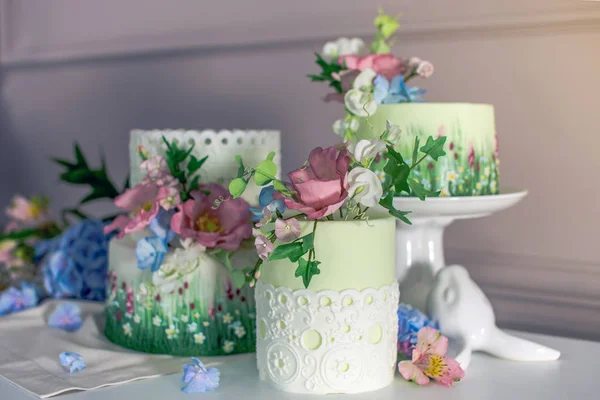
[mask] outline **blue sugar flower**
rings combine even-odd
[[[277,193],[273,186],[267,186],[262,189],[259,198],[259,207],[251,207],[248,209],[252,212],[254,221],[257,221],[264,217],[264,208],[267,207],[273,214],[277,211],[283,214],[287,210],[283,199],[275,199],[273,194]]]
[[[403,102],[420,102],[424,101],[419,97],[424,94],[425,90],[415,87],[407,87],[404,81],[404,77],[401,75],[396,75],[390,83],[385,77],[378,75],[374,80],[374,99],[377,104],[395,104]]]
[[[156,217],[150,222],[149,229],[158,237],[162,238],[167,244],[176,236],[175,232],[171,229],[170,224],[173,214],[173,213],[161,209]]]
[[[55,309],[53,313],[49,316],[48,325],[51,327],[60,329],[71,332],[79,330],[82,324],[81,309],[76,305],[72,303],[60,303]]]
[[[37,290],[33,285],[23,282],[21,285],[21,290],[14,287],[11,287],[0,294],[0,316],[14,312],[21,311],[36,306],[39,300]]]
[[[417,343],[417,333],[424,327],[431,327],[439,330],[438,323],[430,319],[423,313],[417,309],[407,304],[400,304],[398,310],[398,321],[399,325],[398,336],[398,351],[407,358],[411,358],[413,348]]]
[[[71,352],[64,352],[59,355],[59,359],[62,366],[66,368],[71,374],[83,370],[86,366],[85,362],[84,364],[83,358],[80,354]]]
[[[193,364],[184,364],[182,381],[185,385],[180,389],[186,393],[199,393],[215,391],[219,386],[220,372],[218,368],[206,368],[204,364],[198,359],[192,357]]]
[[[167,244],[161,237],[156,236],[154,237],[148,237],[141,239],[137,242],[135,253],[138,261],[138,268],[142,270],[150,268],[152,272],[156,272],[160,267],[168,250]]]
[[[44,277],[44,285],[51,297],[58,298],[77,298],[103,301],[105,297],[105,280],[108,268],[108,257],[107,259],[109,237],[104,234],[104,223],[94,220],[85,220],[66,230],[58,237],[48,241],[44,241],[35,248],[36,259],[40,260]]]

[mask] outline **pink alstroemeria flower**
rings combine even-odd
[[[303,213],[311,220],[322,218],[335,212],[342,206],[348,195],[348,185],[347,178],[350,159],[345,149],[338,153],[335,147],[324,149],[319,147],[312,150],[309,156],[309,166],[291,172],[289,176],[294,194],[292,198],[285,198],[285,204],[290,209],[298,210]]]
[[[298,220],[294,218],[290,218],[286,220],[282,219],[277,219],[275,223],[275,233],[277,238],[282,242],[286,243],[291,242],[299,237],[301,232],[301,226]]]
[[[217,184],[212,183],[205,185],[200,185],[199,190],[191,192],[191,199],[178,206],[179,211],[174,215],[171,221],[171,228],[184,238],[192,238],[198,243],[209,248],[220,248],[233,251],[238,249],[242,241],[252,236],[251,214],[249,210],[249,204],[241,198],[235,199],[231,198],[228,190]]]
[[[18,224],[23,224],[27,226],[39,226],[50,221],[50,216],[46,204],[41,201],[38,202],[30,200],[20,195],[16,195],[12,200],[6,211],[6,215],[13,220],[11,228],[16,228]]]
[[[406,63],[401,59],[397,58],[391,54],[387,53],[388,54],[372,54],[362,57],[354,55],[343,56],[339,58],[338,63],[341,65],[345,65],[347,69],[363,71],[369,68],[376,72],[379,75],[383,76],[390,81],[391,81],[393,77],[403,74],[406,70]]]
[[[445,356],[448,349],[448,339],[435,329],[430,327],[424,327],[418,333],[418,341],[416,346],[413,350],[411,361],[401,361],[398,365],[398,370],[403,377],[420,385],[428,384],[431,378],[444,386],[451,387],[453,383],[463,378],[465,374],[459,364],[455,359]]]
[[[141,230],[148,226],[158,213],[160,208],[160,202],[164,200],[169,194],[168,187],[161,187],[155,183],[143,184],[137,185],[115,198],[114,204],[119,208],[129,213],[129,216],[120,215],[112,223],[105,227],[104,232],[108,233],[121,228],[121,231],[118,237],[121,238],[126,234],[132,233]]]

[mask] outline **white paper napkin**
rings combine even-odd
[[[104,322],[104,305],[100,303],[76,301],[82,311],[83,325],[81,329],[75,332],[67,332],[47,327],[48,316],[61,301],[51,300],[33,309],[0,318],[0,376],[8,380],[29,392],[42,398],[46,398],[73,390],[91,390],[147,378],[181,372],[184,363],[189,362],[189,358],[147,354],[128,350],[110,342],[103,336]],[[64,351],[78,353],[82,355],[87,367],[82,371],[72,375],[64,370],[59,361],[59,354]],[[225,357],[202,357],[204,364],[213,366],[237,359],[239,355]]]

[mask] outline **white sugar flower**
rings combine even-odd
[[[380,180],[374,172],[365,168],[359,167],[351,170],[348,174],[348,185],[349,183],[348,195],[359,203],[367,207],[373,207],[377,205],[383,194],[382,184]]]
[[[433,64],[427,61],[421,61],[418,65],[415,71],[420,77],[424,78],[428,78],[432,75],[434,71],[434,67]]]
[[[350,55],[360,55],[364,53],[365,49],[365,45],[362,39],[358,38],[353,38],[351,39],[343,37],[333,41],[327,42],[324,46],[322,52],[323,58],[330,62],[335,61],[341,56]]]
[[[350,145],[349,148],[350,152],[353,154],[356,161],[361,162],[364,160],[369,160],[375,158],[379,153],[383,152],[386,148],[385,142],[379,139],[370,139],[372,140],[362,139],[358,143]]]
[[[344,98],[344,102],[347,109],[353,114],[360,117],[366,117],[374,114],[377,108],[377,104],[374,99],[372,91],[373,89],[373,80],[376,76],[376,73],[368,67],[357,76],[353,83],[353,88],[347,92]]]
[[[386,140],[387,140],[392,143],[396,143],[400,138],[401,134],[401,130],[399,126],[391,123],[389,120],[386,120],[386,129],[387,133]]]

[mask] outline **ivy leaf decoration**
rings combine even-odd
[[[319,261],[307,261],[303,258],[298,259],[298,266],[295,272],[295,277],[301,277],[305,288],[308,288],[313,276],[321,273],[318,267],[320,263]]]
[[[383,171],[389,176],[394,187],[395,193],[400,194],[403,192],[410,193],[410,188],[407,181],[411,169],[405,162],[401,154],[396,151],[391,146],[387,146],[388,151],[387,153],[388,161]]]
[[[288,258],[293,262],[298,261],[305,253],[302,243],[298,241],[286,244],[282,244],[276,247],[268,259],[272,261]]]
[[[381,198],[379,204],[383,207],[388,210],[389,214],[399,219],[409,225],[412,225],[412,222],[406,217],[410,212],[401,211],[396,209],[393,204],[394,195],[390,190],[387,195]]]
[[[270,183],[275,177],[277,173],[277,167],[273,160],[276,153],[272,152],[266,157],[268,158],[264,160],[257,166],[254,177],[255,183],[259,186],[264,186]]]
[[[430,156],[436,161],[437,161],[439,157],[446,155],[446,151],[442,150],[447,138],[446,136],[442,136],[436,139],[431,136],[429,136],[425,145],[420,148],[420,151]]]
[[[94,200],[106,198],[113,199],[119,195],[119,192],[108,176],[106,168],[106,163],[103,156],[101,158],[101,169],[91,169],[77,141],[74,145],[74,150],[75,162],[57,158],[52,160],[66,169],[60,175],[60,180],[66,183],[77,185],[82,185],[89,186],[92,191],[80,200],[79,204],[84,204]]]
[[[244,176],[245,172],[245,167],[243,163],[242,157],[240,155],[236,155],[235,158],[235,159],[238,164],[237,178],[240,178]]]
[[[413,149],[412,160],[413,165],[417,163],[417,160],[419,151],[419,147],[420,141],[419,136],[415,136],[415,140]]]
[[[187,168],[188,173],[190,176],[196,173],[202,166],[206,161],[208,157],[208,156],[203,157],[202,159],[198,160],[195,156],[191,155],[188,163]]]
[[[302,240],[303,250],[305,253],[314,248],[314,231],[302,237]]]
[[[330,63],[323,59],[319,53],[315,53],[316,59],[315,63],[321,67],[321,73],[318,75],[313,74],[307,76],[314,82],[329,82],[329,86],[335,89],[339,93],[343,93],[341,82],[333,77],[333,73],[338,73],[344,69],[344,68],[335,61]]]
[[[420,183],[413,179],[409,179],[408,182],[413,194],[415,194],[419,199],[423,201],[427,196],[434,197],[438,196],[440,192],[435,192],[428,190]]]

